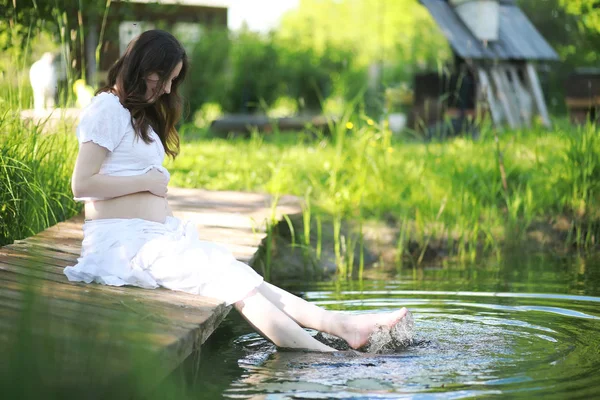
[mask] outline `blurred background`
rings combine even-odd
[[[56,104],[71,107],[77,105],[77,98],[104,83],[108,68],[123,52],[128,42],[145,29],[160,28],[171,31],[185,44],[193,64],[184,90],[190,106],[185,120],[202,129],[223,114],[259,114],[271,117],[286,117],[298,115],[340,115],[348,102],[359,102],[370,117],[378,120],[384,116],[399,114],[401,125],[410,117],[418,74],[456,74],[458,64],[465,62],[452,48],[439,21],[433,18],[430,4],[416,0],[254,0],[119,1],[103,0],[16,1],[2,0],[2,19],[0,23],[0,103],[12,102],[25,109],[33,107],[33,96],[28,80],[29,67],[45,53],[53,54],[58,89],[55,94]],[[516,0],[516,4],[557,54],[557,59],[534,59],[549,110],[552,115],[564,115],[568,110],[565,98],[565,83],[571,74],[585,67],[598,67],[600,63],[600,19],[597,3],[592,0]]]

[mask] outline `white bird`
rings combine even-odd
[[[34,109],[37,113],[43,111],[47,108],[52,108],[56,105],[54,100],[57,89],[57,72],[55,67],[53,64],[54,58],[53,53],[45,52],[39,60],[33,63],[30,69],[29,76],[34,95]]]

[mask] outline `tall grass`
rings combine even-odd
[[[505,244],[524,242],[533,223],[553,220],[559,217],[573,218],[572,236],[563,238],[565,245],[591,249],[597,244],[598,144],[595,126],[577,128],[561,122],[551,131],[536,127],[530,129],[496,133],[490,128],[483,128],[478,139],[460,136],[440,141],[424,141],[392,136],[385,126],[365,118],[353,110],[334,125],[331,136],[313,135],[307,132],[262,137],[260,141],[239,139],[203,139],[184,143],[180,158],[170,164],[173,183],[178,186],[234,190],[271,191],[275,186],[279,192],[302,196],[310,192],[309,218],[314,219],[316,215],[326,215],[333,221],[336,258],[340,275],[349,276],[351,271],[348,261],[360,240],[360,232],[351,238],[341,236],[341,221],[353,221],[359,226],[366,220],[386,220],[399,230],[398,251],[403,252],[398,262],[422,263],[428,246],[435,242],[442,245],[449,254],[463,261],[471,261],[484,254],[494,254],[499,257]]]
[[[569,238],[577,247],[585,249],[598,244],[600,229],[600,213],[599,209],[600,203],[600,140],[596,125],[588,124],[574,134],[568,136],[566,149],[564,153],[565,162],[561,180],[562,188],[563,203],[572,216],[572,221]]]
[[[6,245],[17,239],[28,237],[48,227],[71,217],[80,211],[82,207],[73,201],[70,186],[70,179],[78,144],[73,134],[69,131],[48,135],[40,133],[41,125],[27,125],[21,121],[17,113],[6,112],[0,119],[0,245]]]

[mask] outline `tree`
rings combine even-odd
[[[345,67],[332,82],[334,93],[348,100],[352,100],[363,92],[366,110],[375,117],[383,110],[383,88],[405,82],[411,81],[414,73],[420,70],[436,69],[438,65],[451,60],[451,52],[448,43],[426,9],[416,0],[301,0],[298,8],[287,13],[283,18],[276,36],[279,41],[296,49],[310,49],[317,58],[328,58],[327,53],[334,49],[342,49],[347,59],[344,63]]]
[[[567,13],[580,17],[579,23],[581,30],[600,33],[600,0],[560,0],[560,4],[565,9]]]
[[[595,66],[600,62],[600,0],[519,0],[519,5],[528,16],[534,25],[559,54],[563,62],[570,68],[577,66]]]
[[[566,110],[564,99],[564,83],[569,75],[578,67],[588,67],[600,65],[600,0],[518,0],[518,4],[536,27],[553,48],[558,52],[561,63],[552,63],[544,78],[546,88],[545,92],[549,99],[549,105],[554,113],[561,113]]]

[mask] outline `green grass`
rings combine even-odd
[[[504,245],[524,241],[531,224],[566,217],[570,224],[563,244],[565,248],[594,249],[597,244],[598,222],[598,197],[600,177],[600,145],[595,126],[576,128],[559,121],[553,130],[535,129],[500,133],[498,143],[491,128],[484,130],[479,138],[460,137],[443,141],[424,142],[419,140],[393,137],[386,129],[367,120],[354,120],[351,129],[345,120],[334,126],[331,137],[306,132],[278,133],[267,136],[254,134],[248,139],[192,138],[189,132],[185,133],[180,157],[166,163],[172,174],[171,185],[184,187],[265,192],[277,195],[294,194],[305,199],[303,231],[298,232],[297,242],[306,248],[310,234],[310,222],[331,221],[334,233],[334,249],[340,275],[352,275],[354,249],[360,249],[364,243],[361,233],[344,237],[339,231],[342,221],[353,221],[359,226],[368,221],[384,221],[398,228],[399,263],[409,253],[412,264],[420,264],[429,245],[442,243],[450,254],[464,261],[486,254],[499,254]],[[77,145],[72,129],[61,129],[50,135],[40,133],[40,127],[25,124],[13,113],[6,113],[0,121],[0,244],[32,235],[77,213],[82,208],[71,199],[70,180]],[[417,251],[409,250],[411,243],[419,245]],[[502,168],[505,174],[505,185],[502,178]]]
[[[430,240],[445,239],[449,252],[469,260],[482,253],[498,252],[503,243],[522,241],[532,223],[565,216],[571,221],[570,235],[564,245],[590,249],[597,244],[596,232],[598,183],[600,176],[600,145],[595,126],[577,128],[560,121],[551,132],[538,128],[500,133],[496,144],[494,131],[486,128],[477,140],[461,137],[440,142],[428,142],[394,138],[383,128],[359,120],[354,122],[352,129],[347,129],[344,121],[335,128],[332,136],[312,139],[305,133],[279,134],[264,137],[256,134],[249,139],[223,139],[209,138],[184,140],[180,157],[169,165],[173,186],[200,187],[215,190],[239,190],[303,196],[310,192],[310,206],[317,212],[332,216],[334,220],[349,219],[361,222],[369,219],[392,221],[401,228],[403,241],[416,240],[424,251]],[[506,187],[502,179],[501,169],[505,171]],[[399,243],[400,249],[407,243]]]
[[[21,120],[17,113],[6,112],[0,119],[0,245],[6,245],[17,239],[28,237],[48,227],[71,217],[81,210],[81,206],[73,201],[70,186],[70,180],[77,147],[76,137],[69,131],[59,131],[53,134],[44,134],[40,133],[41,125],[28,125]]]

